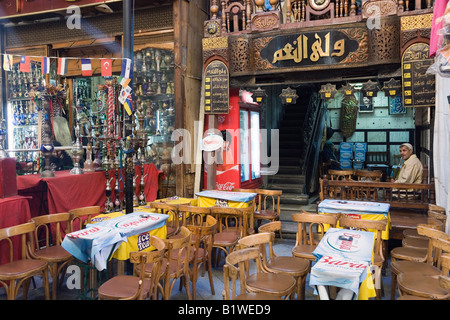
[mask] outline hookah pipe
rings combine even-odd
[[[109,178],[109,172],[107,168],[105,172],[106,180],[106,196],[107,198],[105,202],[104,209],[104,213],[109,213],[113,211],[114,205],[111,200],[111,191],[110,182],[111,182],[113,178]]]
[[[116,168],[115,175],[116,180],[115,183],[115,195],[114,206],[114,210],[117,212],[122,210],[122,204],[120,200],[120,196],[119,177],[119,168]]]
[[[142,206],[147,204],[144,190],[145,188],[145,180],[144,180],[147,175],[144,176],[144,165],[142,162],[141,169],[140,188],[140,192],[138,200],[138,205]]]

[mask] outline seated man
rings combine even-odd
[[[340,164],[335,154],[335,146],[332,142],[328,141],[324,143],[323,150],[322,150],[319,155],[322,162],[325,163],[329,162],[331,164],[330,165],[329,169],[336,170],[340,170]]]
[[[400,147],[400,153],[403,160],[404,161],[402,165],[396,180],[393,180],[393,182],[398,183],[418,183],[418,184],[422,183],[423,166],[420,161],[414,153],[413,155],[413,146],[408,143],[403,143]]]

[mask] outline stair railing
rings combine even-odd
[[[308,105],[308,109],[304,120],[303,129],[303,135],[302,150],[300,162],[302,166],[302,173],[305,177],[305,188],[304,193],[309,195],[309,190],[312,179],[316,173],[318,165],[318,159],[320,151],[320,142],[322,139],[325,122],[325,113],[326,107],[325,103],[317,92],[313,92]]]

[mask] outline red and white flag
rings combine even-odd
[[[101,76],[106,77],[111,77],[112,75],[112,60],[110,59],[101,59]]]
[[[66,58],[58,58],[58,69],[57,74],[60,75],[66,75],[68,70],[68,59]]]

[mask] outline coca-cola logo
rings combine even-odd
[[[229,191],[231,191],[235,186],[235,182],[226,182],[222,184],[216,183],[216,190]]]

